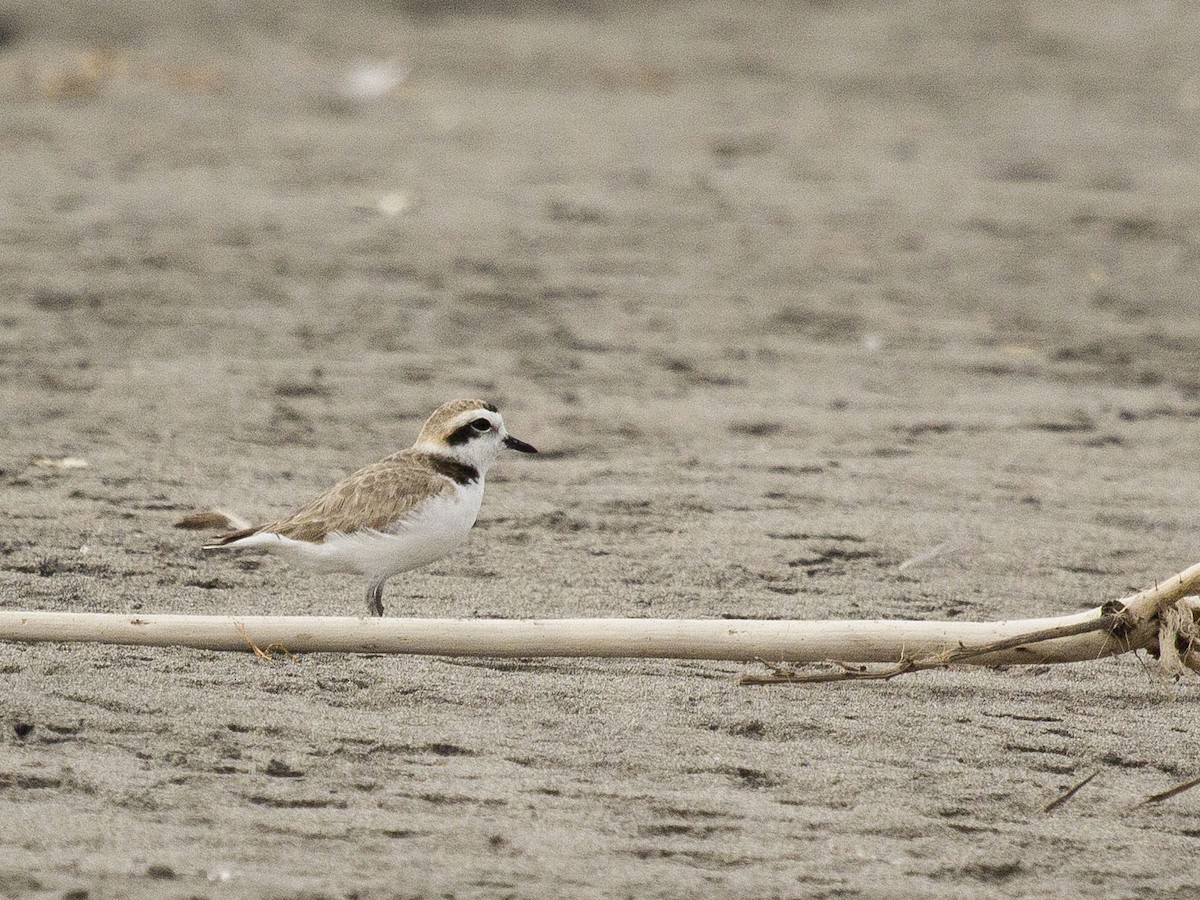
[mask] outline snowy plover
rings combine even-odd
[[[349,475],[291,515],[269,523],[217,536],[202,549],[263,548],[288,554],[323,571],[356,573],[366,576],[368,610],[377,617],[383,614],[382,590],[388,577],[432,562],[456,550],[474,524],[483,498],[485,472],[503,448],[536,454],[532,446],[509,435],[497,407],[479,400],[461,399],[442,404],[426,421],[414,445]]]

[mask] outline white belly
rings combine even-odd
[[[446,493],[430,500],[401,520],[384,529],[332,534],[319,544],[295,540],[274,534],[260,533],[230,546],[256,546],[284,553],[321,571],[355,573],[378,579],[426,565],[454,551],[465,539],[476,519],[482,499],[482,483],[459,486],[454,493]]]

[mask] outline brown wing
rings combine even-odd
[[[341,480],[325,492],[286,518],[260,527],[255,531],[275,533],[298,540],[320,543],[332,532],[350,533],[365,528],[381,529],[395,522],[429,496],[454,491],[454,484],[450,479],[420,464],[411,452],[405,451],[363,468]]]

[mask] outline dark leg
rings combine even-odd
[[[366,596],[368,611],[371,616],[382,617],[384,612],[383,601],[383,590],[385,582],[384,580],[368,583]]]

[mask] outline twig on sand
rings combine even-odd
[[[854,680],[888,680],[921,669],[943,667],[938,663],[921,663],[909,657],[902,657],[897,663],[879,668],[872,668],[866,665],[849,663],[841,660],[827,660],[824,665],[837,667],[836,669],[817,672],[804,672],[776,663],[767,663],[772,671],[769,675],[744,674],[738,678],[738,684],[743,686],[791,683],[827,683]]]
[[[1183,783],[1175,786],[1167,790],[1150,796],[1143,801],[1138,806],[1154,803],[1158,803],[1174,797],[1200,785],[1200,775]]]
[[[1096,769],[1080,781],[1075,784],[1045,806],[1043,810],[1044,813],[1049,813],[1060,806],[1072,797],[1081,789],[1099,775],[1101,769]]]
[[[888,680],[919,669],[941,667],[937,664],[924,664],[910,658],[903,658],[896,664],[880,668],[871,668],[866,665],[853,664],[838,660],[830,660],[825,664],[838,667],[835,671],[803,672],[777,664],[769,664],[773,672],[769,675],[744,674],[737,680],[740,685],[760,685],[786,683],[826,683],[853,680]]]
[[[276,658],[272,655],[271,650],[282,653],[289,660],[295,657],[282,643],[272,642],[264,648],[255,643],[249,636],[243,623],[237,621],[236,628],[238,632],[244,639],[246,643],[255,656],[264,661],[273,662]]]

